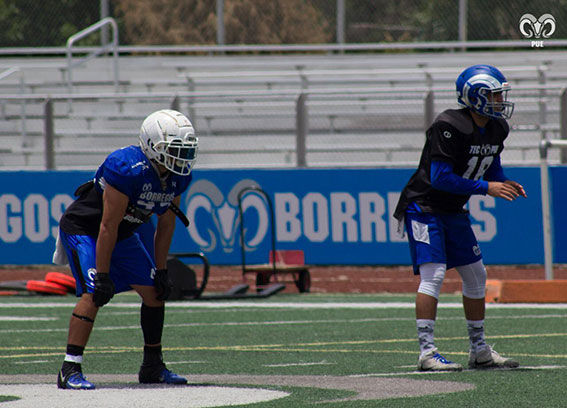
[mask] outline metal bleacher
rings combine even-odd
[[[557,136],[560,129],[560,98],[567,81],[567,58],[562,52],[529,50],[513,52],[414,53],[398,54],[341,54],[254,56],[120,56],[120,81],[113,82],[111,63],[105,56],[74,68],[71,93],[68,87],[65,59],[60,57],[0,58],[0,169],[46,169],[46,100],[50,99],[53,110],[54,168],[95,168],[110,151],[125,145],[136,143],[139,126],[147,114],[157,109],[175,107],[190,116],[200,139],[199,166],[204,168],[223,167],[294,167],[298,165],[298,97],[303,94],[306,101],[302,108],[308,124],[305,138],[306,165],[312,167],[415,166],[422,148],[427,118],[426,99],[429,95],[433,116],[445,109],[455,107],[454,80],[463,67],[477,63],[489,63],[499,66],[515,89],[511,96],[516,103],[516,111],[511,121],[512,129],[503,158],[506,163],[526,165],[539,163],[538,145],[542,137]],[[550,164],[560,158],[549,156]]]

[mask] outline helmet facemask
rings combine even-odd
[[[198,139],[195,135],[194,129],[189,119],[179,112],[172,110],[162,110],[153,113],[147,117],[142,125],[140,133],[140,146],[148,159],[163,166],[170,172],[183,176],[188,176],[191,172],[197,157],[198,147]]]
[[[512,116],[514,109],[514,103],[507,101],[508,92],[511,88],[507,83],[503,83],[502,87],[493,89],[485,88],[479,89],[478,93],[480,97],[485,99],[482,109],[482,114],[496,118],[508,119]]]
[[[158,154],[155,160],[171,172],[184,176],[189,175],[196,160],[198,148],[198,138],[190,136],[183,140],[177,138],[166,141],[161,141],[152,146],[153,148]]]

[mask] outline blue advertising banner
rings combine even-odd
[[[410,264],[409,249],[405,238],[399,237],[397,221],[391,218],[400,192],[414,170],[410,169],[291,169],[287,170],[195,170],[193,183],[181,199],[181,207],[191,222],[189,229],[178,223],[171,248],[172,252],[204,252],[212,264],[241,264],[239,192],[246,187],[257,186],[266,192],[274,210],[273,223],[269,203],[263,195],[253,189],[245,191],[240,197],[242,211],[247,264],[268,262],[272,231],[275,235],[276,249],[302,249],[305,253],[305,261],[310,264],[385,265]],[[60,216],[73,199],[73,190],[92,176],[93,172],[77,171],[55,171],[51,172],[0,172],[0,262],[4,264],[50,264]],[[468,204],[473,225],[487,264],[543,264],[543,243],[539,168],[506,168],[506,175],[524,185],[529,197],[510,202],[487,196],[473,196]],[[567,219],[559,204],[565,200],[567,168],[551,168],[555,232]],[[556,233],[554,262],[567,263],[567,239]]]

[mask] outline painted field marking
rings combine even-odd
[[[391,349],[387,350],[365,349],[344,349],[338,348],[316,349],[295,348],[292,346],[286,346],[282,347],[269,348],[265,347],[243,347],[239,348],[229,347],[202,347],[172,348],[172,350],[183,351],[229,351],[252,352],[268,352],[321,353],[358,353],[381,354],[395,353],[396,354],[416,354],[417,352],[413,350],[401,350]],[[530,354],[506,353],[510,355],[522,357],[545,358],[563,358],[567,359],[567,354]],[[449,355],[468,356],[469,352],[457,351],[444,351],[444,354]],[[167,346],[164,350],[168,350]]]
[[[167,303],[167,308],[208,309],[230,309],[239,308],[262,309],[374,309],[390,309],[394,308],[405,309],[415,309],[415,303],[411,302],[243,302],[239,301],[225,302],[219,302],[177,301]],[[549,304],[535,303],[497,304],[491,303],[487,303],[487,309],[567,309],[567,303],[547,303]],[[73,308],[76,303],[64,302],[27,303],[23,302],[10,302],[8,303],[0,303],[0,309],[5,308]],[[133,303],[129,302],[120,303],[116,302],[105,306],[106,309],[113,308],[140,308],[140,302]],[[437,307],[443,309],[462,309],[462,303],[452,302],[441,302]]]
[[[567,368],[567,366],[561,365],[543,365],[539,366],[522,366],[519,368],[530,370],[545,370],[549,369],[550,370],[559,369],[563,369]]]
[[[259,326],[282,325],[299,325],[347,323],[366,323],[396,321],[415,321],[413,317],[390,317],[386,318],[339,319],[307,320],[288,320],[266,321],[249,321],[239,322],[235,321],[223,322],[199,322],[166,324],[165,327],[171,328],[176,327],[187,327],[242,326]],[[58,332],[64,332],[68,330],[67,328],[51,328],[47,329],[0,329],[0,334],[27,333]],[[560,314],[544,315],[539,314],[537,315],[505,316],[492,316],[489,320],[498,319],[524,319],[533,318],[537,319],[548,318],[566,318],[567,315]],[[98,326],[96,330],[106,330],[110,331],[121,330],[140,330],[140,325],[133,325],[129,326]],[[457,321],[463,320],[463,317],[447,317],[442,320],[448,321],[452,320]]]
[[[415,338],[378,339],[349,341],[349,340],[326,342],[318,342],[287,344],[278,344],[223,346],[166,347],[163,350],[176,351],[196,351],[200,350],[217,351],[287,351],[318,352],[365,352],[374,353],[383,351],[369,350],[358,350],[354,349],[348,350],[343,349],[337,350],[306,349],[298,347],[309,347],[357,345],[382,344],[391,344],[409,342],[414,342]],[[53,355],[59,355],[64,347],[32,346],[27,347],[19,346],[17,347],[0,347],[0,351],[19,351],[23,352],[35,350],[39,351],[52,350],[57,350],[57,353],[39,353],[6,355],[4,356],[0,355],[0,359],[15,358],[43,357]],[[539,333],[535,334],[522,334],[496,335],[490,336],[491,340],[502,339],[531,338],[536,337],[566,337],[567,333]],[[140,347],[110,346],[98,349],[97,347],[90,348],[90,352],[97,353],[111,353],[140,352]],[[456,337],[438,337],[437,341],[462,341],[467,339],[463,336]],[[560,355],[554,355],[540,354],[539,357],[551,358],[556,357],[564,358]],[[115,330],[121,327],[100,327],[99,330]],[[536,357],[536,354],[524,355],[515,353],[514,355],[519,356]],[[128,326],[127,328],[139,330],[139,326]],[[286,324],[290,322],[272,322],[270,324]],[[185,325],[165,325],[168,327],[179,327]],[[65,331],[68,329],[44,329],[47,330],[58,330]],[[229,322],[232,324],[241,324],[244,322]],[[314,323],[319,321],[302,321],[302,323],[307,322]],[[446,354],[458,354],[457,352],[451,353],[446,351]],[[213,325],[222,325],[222,323],[216,323]],[[32,331],[45,331],[41,329]]]
[[[269,367],[273,368],[278,367],[293,367],[310,366],[331,365],[336,365],[336,363],[332,362],[328,362],[325,360],[318,362],[304,362],[292,363],[270,364],[266,364],[262,365],[265,367]]]
[[[415,338],[409,338],[403,339],[400,338],[396,339],[383,339],[343,341],[321,342],[298,343],[288,344],[271,344],[249,345],[229,346],[197,347],[199,349],[215,350],[221,347],[225,350],[233,350],[237,351],[252,348],[259,350],[268,350],[276,348],[281,348],[290,346],[297,347],[302,347],[338,345],[357,345],[380,344],[411,342],[415,342]],[[488,337],[492,339],[531,338],[532,337],[566,337],[567,333],[539,333],[535,334],[498,335]],[[445,341],[466,340],[469,338],[462,336],[457,337],[439,337],[435,339],[438,341]],[[179,351],[185,351],[186,347],[173,347],[171,348],[165,347],[164,350]],[[304,350],[309,351],[309,349]],[[356,352],[357,350],[352,350]]]
[[[351,397],[328,400],[324,402],[343,402],[353,400],[371,400],[442,394],[473,390],[477,387],[473,384],[454,381],[427,381],[404,378],[353,378],[346,376],[284,375],[193,375],[189,387],[159,387],[156,393],[156,387],[132,384],[136,379],[136,375],[115,375],[101,374],[89,376],[96,383],[103,382],[99,389],[82,393],[80,397],[83,406],[101,406],[150,408],[168,406],[198,407],[238,404],[243,403],[234,398],[229,402],[216,400],[216,405],[195,404],[190,395],[185,394],[187,389],[207,391],[212,389],[213,394],[218,395],[216,387],[201,389],[200,384],[211,384],[218,385],[235,384],[278,387],[300,387],[317,388],[325,390],[344,390],[353,393]],[[39,406],[76,407],[78,397],[75,393],[58,390],[52,385],[52,376],[40,375],[10,376],[0,375],[0,394],[5,394],[4,390],[12,385],[23,386],[21,380],[27,387],[41,395],[41,400],[33,404],[14,405],[10,401],[10,406],[34,407]],[[151,398],[139,400],[138,390],[148,390],[152,393]],[[121,390],[121,401],[114,401],[112,390]],[[55,402],[51,401],[52,393],[60,398]],[[72,398],[73,405],[67,405],[66,397]],[[14,395],[13,391],[6,394]],[[251,390],[244,388],[245,392]],[[201,402],[199,398],[194,401]],[[15,379],[17,383],[11,383]]]
[[[52,384],[0,384],[0,394],[17,396],[22,399],[5,403],[12,407],[28,408],[33,407],[45,407],[74,408],[78,406],[106,406],[116,408],[128,408],[135,407],[142,408],[172,406],[182,406],[187,408],[222,407],[229,405],[245,405],[271,401],[289,396],[288,392],[258,388],[245,388],[221,386],[204,386],[196,385],[188,387],[164,387],[157,389],[153,387],[104,386],[95,390],[83,391],[80,396],[74,391],[59,390]]]
[[[36,317],[28,316],[30,317],[14,316],[0,316],[0,321],[52,321],[59,320],[59,318],[55,317]]]
[[[371,354],[414,354],[417,352],[413,350],[386,349],[382,350],[370,349],[350,349],[336,348],[314,349],[299,348],[291,346],[277,347],[270,348],[249,346],[245,347],[237,347],[231,346],[225,347],[221,346],[215,347],[206,347],[199,346],[195,347],[164,347],[163,351],[222,351],[245,352],[272,352],[276,353],[283,352],[306,353],[331,353],[352,354],[356,353]],[[9,355],[0,355],[0,360],[7,359],[34,358],[42,358],[53,356],[62,356],[64,352],[63,347],[60,352],[36,353]],[[517,357],[561,359],[567,359],[567,354],[537,354],[509,353],[509,355]],[[117,354],[133,352],[140,353],[142,349],[141,347],[136,349],[111,350],[99,349],[101,350],[90,349],[88,354]],[[448,355],[463,356],[468,356],[468,352],[444,350],[444,354]]]
[[[52,346],[0,346],[0,351],[17,351],[38,350],[59,350],[63,348],[64,347]]]
[[[350,375],[347,377],[356,378],[379,377],[407,376],[405,375],[422,375],[445,374],[450,373],[447,371],[414,371],[410,372],[402,372],[380,373],[356,374]],[[534,370],[558,370],[567,368],[567,366],[557,365],[543,365],[539,366],[521,366],[517,368],[496,368],[490,370],[492,371],[511,371]],[[474,369],[464,369],[460,372],[476,372],[480,370]],[[411,368],[416,367],[414,366],[410,366]]]
[[[171,365],[188,364],[205,364],[210,363],[207,361],[169,361],[164,363],[167,365]]]

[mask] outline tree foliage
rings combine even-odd
[[[336,26],[337,0],[224,0],[225,44],[266,44],[331,43],[336,41]],[[455,0],[345,0],[346,14],[345,34],[347,43],[414,41],[457,41],[459,32],[458,13],[459,2]],[[120,45],[166,45],[170,44],[211,45],[217,42],[216,0],[109,0],[111,8],[110,15],[117,19],[120,30]],[[0,47],[23,47],[64,46],[68,37],[100,20],[100,0],[0,0]],[[537,17],[548,13],[556,18],[556,30],[551,39],[567,38],[567,0],[519,0],[514,2],[503,0],[468,0],[468,40],[481,41],[523,39],[518,27],[521,16],[529,12]],[[79,43],[83,45],[99,43],[99,35],[92,35]]]
[[[318,10],[304,0],[224,0],[225,44],[242,44],[320,43],[329,41],[330,37],[327,33],[328,25]],[[130,44],[215,44],[217,29],[216,2],[208,0],[115,0],[115,10],[123,25],[123,42]]]
[[[64,46],[70,36],[96,22],[99,18],[99,3],[95,1],[65,0],[0,0],[0,47]],[[91,37],[91,42],[96,40]]]
[[[329,25],[322,13],[309,2],[302,0],[288,0],[284,1],[272,0],[225,0],[225,14],[226,42],[230,44],[288,44],[311,43],[328,43],[332,37],[329,33]]]
[[[122,30],[121,43],[133,45],[197,44],[214,44],[216,39],[216,10],[214,1],[192,0],[113,0],[116,15],[121,22]]]

